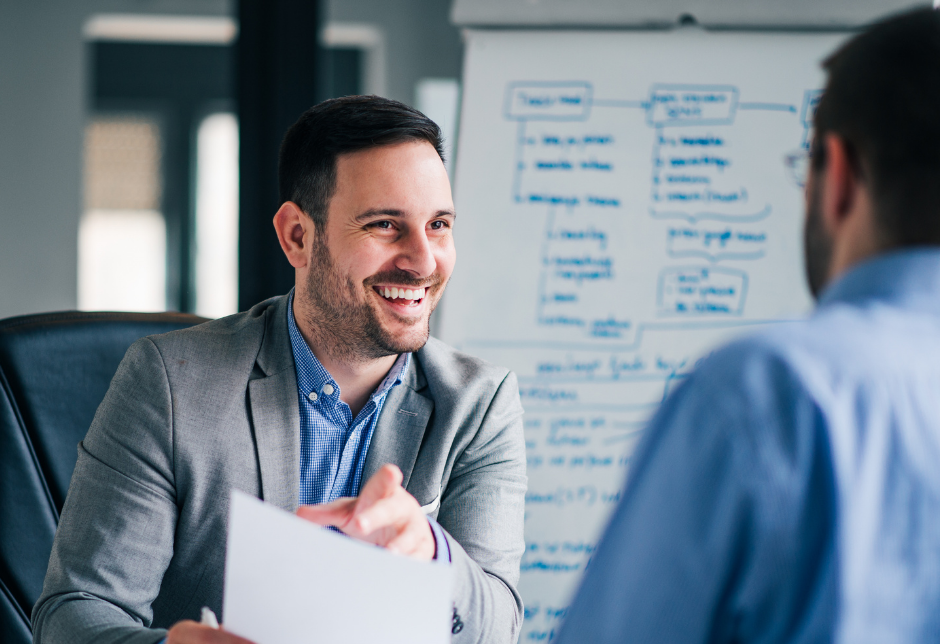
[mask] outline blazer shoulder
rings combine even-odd
[[[175,359],[190,360],[194,362],[214,362],[225,361],[225,357],[238,359],[251,353],[252,360],[259,350],[271,318],[276,312],[280,298],[272,298],[256,305],[248,310],[187,328],[150,336],[145,338],[154,344],[164,359]]]
[[[512,374],[507,368],[492,364],[482,359],[460,351],[435,338],[430,337],[424,347],[416,353],[417,359],[431,389],[445,388],[465,391],[480,388],[497,388]]]

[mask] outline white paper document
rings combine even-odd
[[[224,592],[223,620],[225,629],[260,644],[358,643],[446,644],[450,642],[451,602],[451,570],[447,564],[416,561],[329,531],[235,490],[231,498]]]

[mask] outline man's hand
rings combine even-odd
[[[422,560],[431,560],[435,553],[435,541],[428,521],[416,499],[401,486],[403,478],[401,471],[394,465],[386,464],[374,474],[362,489],[359,496],[354,498],[343,498],[327,504],[302,506],[296,511],[298,516],[323,526],[334,526],[351,537],[384,547],[395,553],[407,555]]]
[[[239,637],[222,629],[218,629],[190,620],[185,620],[176,623],[168,632],[166,644],[254,644],[249,640]]]

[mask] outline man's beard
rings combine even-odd
[[[828,282],[833,246],[833,240],[826,232],[821,213],[821,195],[816,182],[812,182],[807,207],[807,212],[804,227],[804,265],[809,288],[814,299],[818,299],[819,295]]]
[[[358,292],[361,287],[339,272],[332,259],[328,246],[321,233],[315,240],[307,282],[302,285],[309,307],[303,313],[314,345],[335,360],[347,362],[366,362],[391,355],[416,351],[423,347],[429,336],[429,320],[423,320],[423,333],[394,335],[383,327],[375,311]],[[403,271],[382,272],[369,278],[364,286],[381,283],[393,283],[406,286],[428,287],[426,298],[441,279],[436,275],[429,279],[418,280]]]

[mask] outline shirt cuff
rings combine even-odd
[[[435,554],[432,560],[451,563],[451,553],[449,543],[447,539],[446,534],[443,529],[435,520],[428,516],[427,519],[429,523],[435,543]]]

